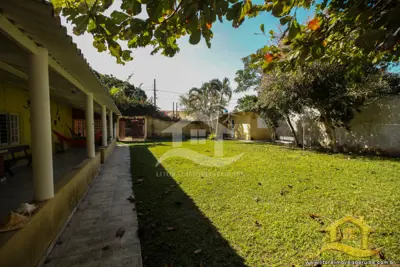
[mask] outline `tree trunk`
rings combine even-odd
[[[276,135],[275,130],[270,128],[271,138],[272,142],[275,142],[276,140]]]
[[[271,132],[271,136],[274,143],[276,140],[276,133],[274,128]]]
[[[210,131],[210,134],[214,135],[215,134],[215,130],[212,119],[210,117],[209,121],[207,121],[208,126]]]
[[[218,116],[216,121],[215,134],[215,139],[219,138],[218,137],[218,128],[219,124],[218,119],[219,116]]]
[[[219,120],[220,112],[220,108],[218,107],[217,117],[216,122],[216,128],[215,126],[216,132],[216,140],[218,137]],[[222,103],[223,95],[221,91],[221,94],[219,104],[220,106]]]
[[[331,131],[332,131],[333,143],[333,150],[335,153],[339,152],[339,147],[337,141],[335,128],[332,128]]]
[[[276,140],[276,129],[273,127],[274,126],[267,123],[268,129],[270,130],[271,136],[272,141],[275,142]]]
[[[336,137],[335,129],[330,118],[327,117],[329,116],[323,116],[323,120],[326,130],[326,132],[330,140],[330,145],[333,151],[333,152],[337,153],[339,151],[337,142]]]
[[[288,124],[294,137],[295,141],[295,145],[298,146],[299,146],[299,141],[297,135],[297,133],[295,131],[293,126],[287,113],[285,113],[285,116]],[[304,140],[303,141],[304,143]]]

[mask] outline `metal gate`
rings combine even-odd
[[[145,133],[144,129],[145,125],[145,119],[143,118],[133,118],[135,119],[130,119],[126,121],[125,129],[125,133],[126,137],[139,138],[144,138]]]

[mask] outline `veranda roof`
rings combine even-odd
[[[72,40],[72,37],[67,34],[67,29],[62,25],[59,17],[55,15],[52,4],[46,1],[28,0],[9,0],[5,1],[0,1],[0,29],[6,35],[12,38],[5,38],[5,36],[0,36],[0,61],[23,73],[27,73],[28,62],[27,57],[38,46],[42,46],[48,49],[49,54],[50,78],[50,85],[55,90],[50,93],[67,98],[71,103],[81,108],[84,104],[84,95],[71,93],[72,86],[86,93],[90,92],[93,93],[94,99],[99,105],[104,105],[110,110],[119,115],[121,114],[117,107],[111,98],[108,91],[102,83],[98,80],[90,66],[80,50]],[[16,47],[15,40],[19,46],[20,52]],[[68,80],[68,84],[60,79]]]

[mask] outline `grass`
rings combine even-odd
[[[158,158],[172,148],[171,143],[142,143],[131,146],[132,170],[135,195],[138,201],[139,230],[145,267],[166,266],[305,266],[305,261],[318,260],[348,260],[352,259],[379,260],[376,256],[372,258],[355,258],[334,250],[317,255],[323,245],[329,242],[328,235],[319,231],[344,216],[364,217],[365,222],[376,230],[370,236],[369,248],[383,247],[384,258],[391,260],[400,260],[400,161],[367,157],[353,157],[346,155],[331,155],[305,151],[267,144],[226,141],[224,145],[224,157],[233,156],[244,153],[241,159],[230,165],[221,168],[200,166],[188,159],[176,157],[168,159],[159,166],[155,167]],[[351,226],[342,228],[343,243],[359,247],[360,234],[359,229]],[[213,156],[214,142],[208,141],[203,145],[184,142],[182,146],[209,156]]]

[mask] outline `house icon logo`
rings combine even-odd
[[[382,248],[373,249],[369,249],[368,240],[370,235],[374,230],[364,222],[363,218],[358,219],[350,216],[347,216],[339,220],[322,230],[322,232],[328,233],[329,235],[330,242],[324,245],[319,253],[320,254],[326,251],[339,251],[347,254],[354,257],[371,257],[377,255],[381,255]],[[352,224],[360,229],[361,235],[361,248],[353,247],[341,242],[342,237],[338,236],[339,228],[348,223]]]
[[[160,165],[166,159],[174,157],[180,157],[188,159],[200,165],[210,167],[222,167],[233,163],[241,158],[244,153],[231,157],[224,157],[223,148],[223,134],[232,131],[216,120],[205,120],[204,117],[197,115],[198,121],[202,122],[216,134],[216,140],[214,140],[214,154],[212,157],[202,154],[190,149],[182,147],[183,135],[183,128],[191,123],[191,121],[179,121],[161,132],[164,133],[172,133],[172,149],[168,151],[161,156],[156,164],[156,166]],[[206,143],[206,135],[207,129],[196,129],[191,131],[190,136],[191,142],[200,145]]]

